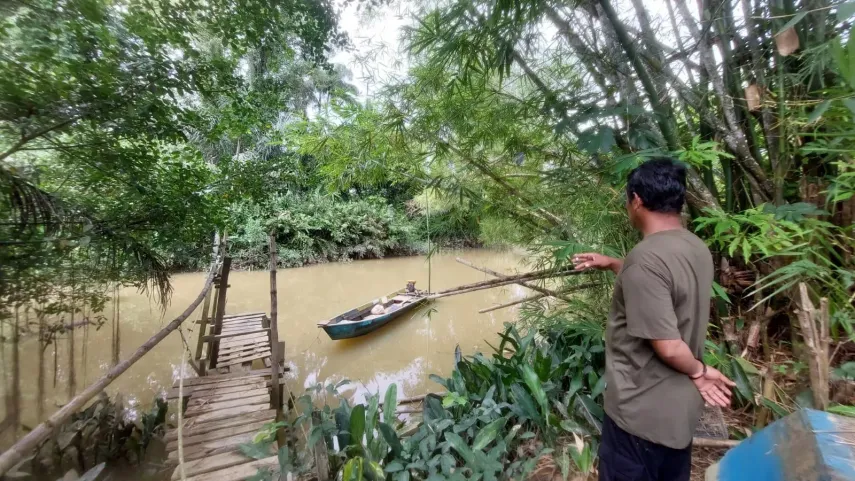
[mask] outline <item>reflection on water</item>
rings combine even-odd
[[[291,368],[287,387],[299,396],[306,387],[349,379],[353,383],[344,391],[356,402],[362,402],[366,393],[384,392],[390,384],[397,383],[399,397],[412,396],[442,389],[428,379],[428,374],[448,375],[453,365],[454,349],[458,343],[465,355],[485,349],[505,323],[514,319],[515,307],[481,314],[477,310],[526,295],[526,289],[515,285],[438,299],[366,336],[334,342],[315,324],[403,286],[408,279],[415,279],[419,289],[428,289],[428,266],[423,256],[389,259],[328,264],[278,271],[279,336],[286,344],[285,360]],[[174,293],[170,307],[163,313],[145,297],[132,290],[123,291],[121,297],[122,359],[130,353],[184,309],[197,295],[204,281],[204,274],[181,274],[173,277]],[[155,395],[166,392],[181,373],[182,339],[177,333],[169,336],[110,386],[109,394],[121,393],[129,405],[148,410]],[[432,259],[431,291],[489,279],[487,275],[455,262],[457,256],[499,271],[510,272],[522,268],[517,254],[482,250],[468,250],[436,255]],[[226,312],[269,311],[269,273],[265,271],[231,273]],[[37,345],[31,338],[22,345],[22,364],[24,424],[35,426],[36,386],[38,360]],[[105,372],[110,363],[110,330],[108,326],[97,332],[93,327],[88,333],[86,378],[90,383]],[[46,352],[47,415],[65,401],[66,371],[60,362],[55,390],[53,386],[53,345]],[[75,335],[78,385],[83,377],[80,349],[85,334],[79,331]],[[195,349],[197,325],[187,321],[183,328],[187,342]],[[60,361],[67,359],[66,342],[61,340],[57,354]],[[184,365],[183,370],[188,373],[193,369]]]

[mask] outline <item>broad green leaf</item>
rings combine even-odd
[[[361,404],[354,406],[351,412],[350,421],[350,443],[353,445],[361,444],[363,442],[363,438],[365,427],[365,407]]]
[[[271,456],[271,443],[245,443],[239,445],[239,448],[242,453],[248,457],[255,459],[263,459]]]
[[[754,394],[749,380],[741,364],[734,358],[731,363],[731,367],[734,375],[734,381],[736,384],[737,391],[744,400],[752,404],[754,403]]]
[[[378,429],[386,442],[389,446],[393,454],[397,457],[402,450],[402,446],[399,438],[395,430],[389,425],[381,421],[378,425]]]
[[[746,374],[753,375],[759,375],[760,373],[759,371],[751,362],[744,358],[738,356],[734,358],[742,367]]]
[[[560,422],[561,428],[570,433],[573,433],[581,435],[589,435],[590,433],[587,428],[583,427],[581,424],[574,420],[570,419],[565,419]]]
[[[525,389],[518,384],[513,384],[511,387],[511,393],[516,405],[515,407],[519,409],[521,414],[525,417],[537,422],[541,421],[541,415],[534,401]]]
[[[428,378],[439,384],[445,388],[450,389],[445,379],[439,376],[434,374],[430,374]]]
[[[468,465],[474,465],[475,461],[475,457],[471,449],[466,444],[460,436],[451,432],[445,432],[445,438],[453,448],[464,460]]]
[[[712,289],[712,297],[720,299],[730,304],[731,302],[728,295],[726,290],[719,284],[713,280]]]
[[[388,473],[395,473],[404,470],[404,467],[402,463],[396,460],[389,463],[385,466],[384,471]]]
[[[380,464],[374,461],[369,460],[367,463],[368,468],[365,472],[366,476],[369,480],[376,481],[385,480],[385,474],[383,469]]]
[[[855,406],[849,405],[834,405],[828,407],[827,411],[832,413],[841,415],[849,417],[855,417]]]
[[[524,381],[540,407],[541,413],[545,415],[548,410],[548,405],[546,392],[544,390],[540,379],[534,370],[530,365],[527,364],[522,366],[522,373]]]
[[[603,393],[606,387],[606,377],[607,376],[603,375],[592,389],[591,394],[591,398],[595,399],[601,394]]]
[[[807,124],[812,124],[816,122],[828,109],[832,105],[832,100],[826,100],[822,102],[812,111],[807,120]]]
[[[788,416],[789,412],[778,404],[769,399],[764,397],[762,400],[762,404],[770,409],[774,413],[777,418],[782,418]]]
[[[360,457],[356,457],[348,460],[345,464],[343,470],[343,475],[342,477],[343,481],[362,481],[362,463],[363,459]]]
[[[508,445],[510,445],[510,444],[516,435],[522,427],[520,424],[515,424],[511,429],[505,437],[504,439],[504,443]]]
[[[577,397],[577,398],[587,412],[597,420],[597,421],[602,422],[604,418],[605,414],[601,406],[592,400],[590,396],[582,394]]]
[[[504,417],[491,422],[479,430],[475,438],[473,445],[473,449],[477,450],[481,450],[485,449],[487,445],[495,439],[500,429],[504,426],[506,420]]]
[[[397,406],[397,385],[393,382],[386,390],[383,408],[383,422],[389,424],[393,424],[396,419],[395,413]]]

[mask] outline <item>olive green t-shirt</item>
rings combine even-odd
[[[618,426],[629,433],[655,443],[678,449],[688,447],[704,406],[701,396],[688,376],[671,368],[657,357],[649,340],[683,339],[698,359],[702,357],[709,315],[713,267],[711,254],[703,241],[686,229],[660,231],[645,237],[627,256],[616,281],[606,332],[606,376],[605,411]]]

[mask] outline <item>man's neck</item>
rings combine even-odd
[[[644,237],[663,231],[674,230],[678,230],[683,228],[682,219],[679,214],[667,214],[651,213],[645,223],[641,231]]]

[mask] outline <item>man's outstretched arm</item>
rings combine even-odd
[[[585,270],[589,269],[606,270],[611,270],[617,275],[620,271],[623,265],[623,260],[607,256],[597,253],[583,253],[574,255],[572,259],[576,270]]]

